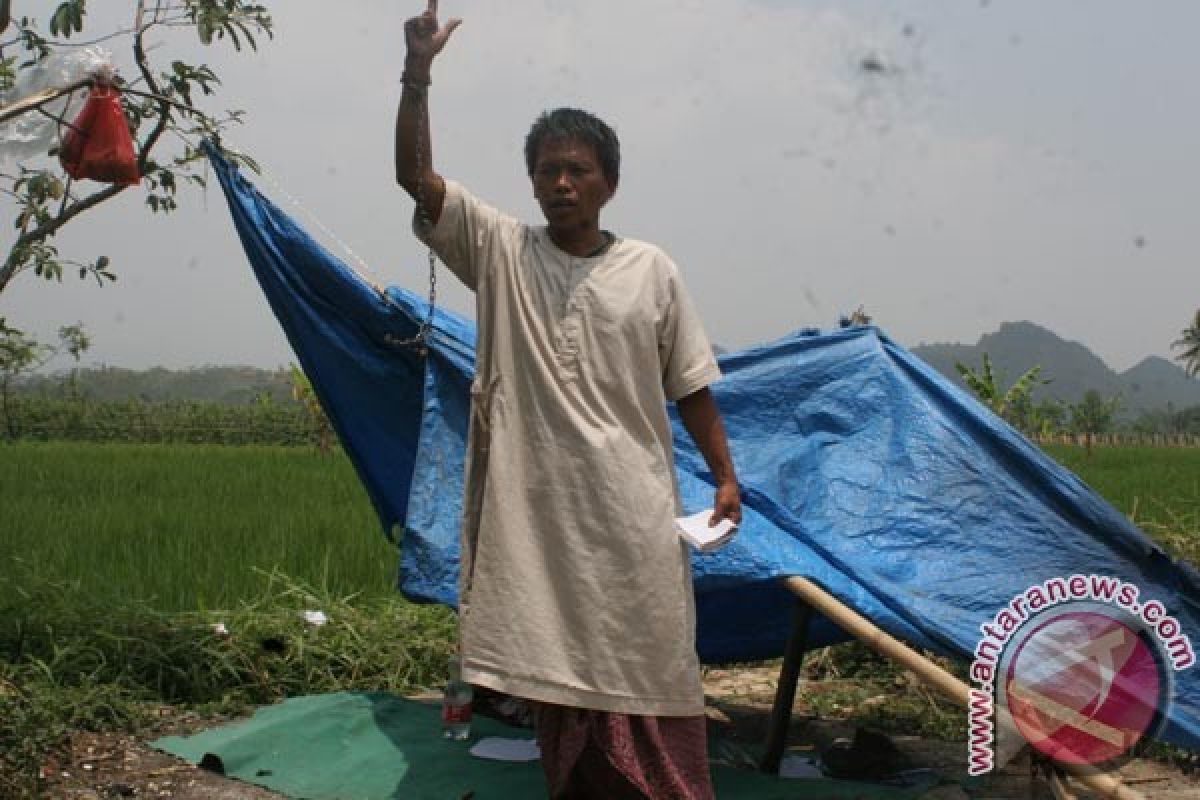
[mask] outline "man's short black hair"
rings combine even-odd
[[[620,151],[618,138],[610,126],[589,112],[571,108],[560,108],[551,111],[543,112],[534,123],[525,141],[525,155],[529,176],[533,176],[537,157],[543,141],[557,139],[575,139],[593,146],[605,177],[611,187],[617,187],[620,165]]]

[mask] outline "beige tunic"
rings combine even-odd
[[[473,683],[539,701],[622,713],[680,716],[703,713],[703,697],[694,645],[695,620],[689,554],[672,527],[679,508],[666,403],[705,387],[721,375],[676,266],[659,248],[619,237],[603,256],[576,258],[557,248],[543,227],[529,227],[477,200],[458,184],[448,180],[442,216],[426,239],[452,271],[477,294],[477,359],[468,447],[460,580],[460,624],[465,678]]]

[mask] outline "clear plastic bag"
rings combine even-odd
[[[59,125],[55,118],[70,120],[82,106],[86,93],[82,90],[71,96],[64,96],[42,106],[45,114],[32,110],[0,125],[0,164],[10,161],[21,161],[47,155],[59,138]],[[112,54],[103,48],[92,46],[75,52],[54,54],[35,67],[20,72],[15,86],[10,90],[0,93],[0,104],[6,105],[47,89],[64,87],[92,75],[109,76],[113,74]]]

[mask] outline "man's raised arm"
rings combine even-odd
[[[445,191],[444,180],[433,170],[428,101],[428,91],[432,62],[462,20],[453,18],[440,28],[437,19],[437,0],[429,0],[426,12],[405,22],[406,53],[402,95],[397,115],[395,138],[396,181],[410,194],[427,215],[430,224],[435,224],[440,217]]]

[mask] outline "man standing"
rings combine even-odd
[[[539,117],[526,140],[526,166],[547,225],[532,227],[492,208],[432,169],[428,101],[431,65],[460,20],[438,26],[436,0],[430,0],[426,12],[406,23],[406,63],[396,129],[396,179],[416,201],[415,231],[476,295],[478,329],[462,533],[459,604],[463,674],[467,681],[534,701],[550,796],[712,798],[706,754],[703,694],[694,643],[695,619],[689,553],[673,529],[679,510],[667,401],[675,401],[685,426],[708,462],[715,486],[713,521],[741,518],[739,492],[721,419],[708,387],[720,373],[676,265],[657,247],[611,234],[599,226],[599,213],[617,189],[620,159],[617,138],[607,125],[587,112],[562,108]]]

